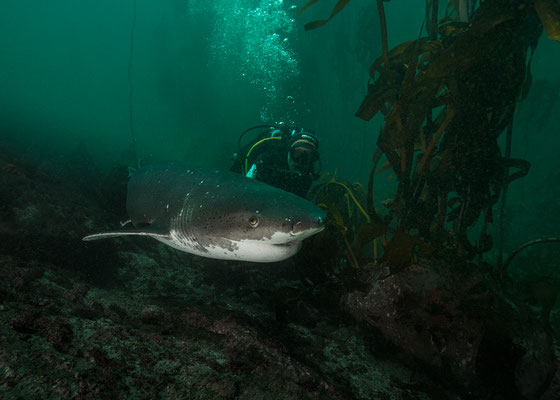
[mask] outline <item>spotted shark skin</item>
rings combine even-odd
[[[128,183],[127,202],[127,211],[134,229],[124,229],[88,235],[82,239],[86,241],[129,235],[149,236],[179,250],[208,258],[260,262],[272,262],[284,260],[296,254],[300,248],[302,240],[323,230],[326,217],[324,211],[310,202],[295,195],[232,172],[209,168],[176,163],[165,163],[142,167],[132,175]]]

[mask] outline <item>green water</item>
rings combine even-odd
[[[304,32],[303,23],[328,16],[333,5],[320,2],[295,18],[304,2],[263,0],[243,1],[174,0],[159,2],[140,0],[122,1],[3,1],[0,5],[0,136],[20,141],[28,151],[48,159],[68,156],[83,146],[101,171],[113,164],[130,162],[131,136],[136,139],[136,151],[140,159],[178,160],[229,168],[239,132],[255,124],[281,121],[314,129],[320,137],[323,171],[338,171],[339,176],[365,182],[371,166],[371,159],[383,120],[380,114],[368,123],[353,116],[366,91],[370,63],[381,54],[377,8],[373,1],[356,0],[321,29]],[[532,167],[529,176],[510,185],[506,246],[510,250],[522,241],[558,233],[560,198],[557,151],[560,108],[558,65],[560,61],[560,46],[543,36],[532,61],[533,87],[528,98],[518,107],[514,130],[512,156],[530,160]],[[424,3],[410,0],[386,3],[389,47],[417,37],[422,23]],[[376,183],[377,202],[391,197],[393,184],[380,177]]]
[[[239,132],[254,124],[283,121],[314,128],[321,137],[325,168],[338,168],[357,180],[368,168],[377,129],[354,118],[353,113],[364,95],[368,64],[378,48],[377,33],[370,28],[371,41],[356,40],[362,27],[352,24],[364,8],[374,16],[375,10],[363,0],[320,32],[303,32],[303,21],[329,12],[328,7],[313,9],[297,20],[293,20],[298,8],[288,2],[274,1],[136,1],[122,2],[98,1],[75,2],[5,1],[0,5],[0,44],[3,59],[0,71],[2,133],[16,136],[45,152],[66,153],[83,141],[96,160],[106,164],[119,160],[130,144],[129,107],[133,107],[133,126],[138,145],[138,155],[143,158],[176,159],[228,167]],[[358,60],[356,48],[370,46],[367,59]],[[131,60],[130,81],[133,86],[132,103],[129,102],[129,64]],[[131,29],[135,15],[136,27]]]
[[[132,358],[129,363],[151,379],[138,378],[137,386],[147,386],[146,393],[158,393],[159,377],[168,377],[182,365],[197,365],[197,357],[206,351],[221,380],[221,349],[232,347],[228,358],[248,357],[244,365],[260,365],[261,359],[252,360],[253,350],[267,348],[269,335],[285,347],[270,345],[271,361],[290,353],[293,360],[278,363],[292,372],[294,359],[321,373],[310,381],[291,377],[305,393],[316,390],[324,378],[346,395],[364,399],[397,385],[385,376],[403,377],[402,394],[414,387],[425,396],[403,398],[428,398],[429,393],[410,370],[403,372],[391,349],[378,349],[377,336],[368,336],[378,317],[405,321],[394,337],[402,339],[401,333],[429,332],[417,348],[438,344],[430,335],[447,329],[448,309],[464,310],[436,290],[417,289],[422,296],[409,298],[392,315],[376,308],[385,298],[372,299],[376,291],[362,288],[360,284],[375,286],[379,276],[371,262],[349,269],[344,247],[323,265],[320,257],[291,261],[284,266],[249,267],[201,260],[153,243],[122,240],[98,246],[80,242],[83,235],[117,227],[124,203],[115,193],[124,194],[124,185],[105,188],[112,166],[132,166],[135,157],[150,161],[181,161],[227,169],[231,166],[239,134],[254,125],[282,122],[315,130],[319,138],[323,173],[329,171],[351,182],[367,183],[378,136],[385,122],[380,112],[368,123],[354,116],[367,91],[371,63],[382,54],[377,1],[353,0],[323,27],[305,32],[305,23],[328,17],[336,1],[318,1],[296,17],[308,0],[51,0],[1,0],[0,9],[0,176],[6,184],[0,189],[0,225],[2,241],[0,256],[0,348],[11,350],[6,360],[0,351],[0,382],[0,390],[12,391],[14,398],[34,388],[26,379],[48,382],[34,359],[40,336],[54,346],[61,360],[54,372],[67,373],[65,356],[76,358],[86,383],[91,370],[79,365],[96,362],[100,378],[93,374],[92,382],[104,381],[107,360],[94,351],[119,336],[97,324],[98,337],[88,333],[100,320],[143,332],[134,339],[141,346],[159,323],[180,308],[182,317],[169,334],[177,348],[162,341],[145,345],[145,368]],[[531,63],[532,85],[527,98],[518,104],[514,120],[511,156],[531,162],[530,174],[510,184],[504,218],[504,259],[523,242],[560,235],[560,45],[542,34]],[[498,356],[514,354],[514,344],[539,363],[536,333],[545,331],[535,321],[553,326],[547,340],[560,332],[560,307],[548,304],[551,318],[541,318],[547,293],[560,285],[560,244],[552,243],[522,251],[510,267],[511,303],[520,307],[501,316],[499,306],[459,332],[457,343],[469,343],[463,354],[482,357],[480,377],[490,370],[487,387],[512,388],[517,365]],[[426,2],[417,0],[385,0],[389,50],[406,41],[417,39],[422,29]],[[464,302],[487,311],[492,305],[475,303],[478,295],[495,294],[494,300],[508,297],[491,285],[489,269],[498,261],[499,202],[493,207],[493,248],[466,268],[483,265],[464,286],[470,288],[489,283]],[[375,177],[374,204],[381,215],[388,212],[382,202],[395,196],[396,180],[389,170]],[[379,312],[362,331],[363,314],[348,312],[339,320],[329,315],[340,312],[342,298],[363,289],[353,308],[363,303]],[[234,398],[243,386],[249,399],[256,371],[231,362],[245,383],[223,389],[223,398]],[[326,259],[342,235],[336,231],[312,251]],[[180,372],[194,388],[206,379],[207,370]],[[480,356],[470,349],[470,328],[486,341]],[[148,349],[161,359],[160,372],[152,373]],[[405,314],[418,303],[426,305],[426,314]],[[74,348],[87,347],[89,353],[65,353],[72,339]],[[456,264],[446,265],[446,279],[460,272]],[[480,217],[469,233],[474,242],[481,228]],[[185,326],[193,336],[185,348],[182,337]],[[81,334],[100,341],[85,347]],[[76,310],[89,290],[91,303]],[[351,270],[354,280],[344,280],[343,267]],[[462,283],[444,288],[453,296]],[[503,368],[506,381],[492,382]],[[387,284],[387,298],[399,288]],[[151,304],[158,295],[164,311]],[[460,359],[466,373],[472,360]],[[412,265],[410,282],[415,283],[416,265]],[[120,318],[110,304],[122,305]],[[262,393],[284,393],[266,386]],[[497,140],[504,153],[505,133]],[[473,169],[490,170],[492,166],[471,165]],[[422,278],[430,289],[432,274]],[[441,387],[451,388],[443,373]],[[425,320],[431,324],[431,331],[421,329]],[[277,380],[284,385],[284,375],[272,374]],[[370,237],[367,256],[374,257]],[[208,383],[208,398],[217,398]],[[114,377],[129,376],[115,368]],[[342,208],[354,206],[348,196]],[[413,357],[423,353],[411,345]],[[130,348],[119,347],[124,359]],[[48,333],[73,332],[73,337]],[[227,343],[219,343],[218,336],[228,337]],[[190,387],[177,380],[178,389]],[[418,323],[408,327],[407,317]],[[440,1],[440,17],[446,9]]]

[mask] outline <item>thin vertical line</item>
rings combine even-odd
[[[133,100],[134,88],[132,80],[132,72],[134,53],[134,40],[136,25],[136,20],[137,0],[133,0],[132,23],[130,33],[130,46],[129,50],[128,71],[129,97],[129,127],[131,139],[131,148],[133,159],[135,166],[136,166],[138,160],[137,156],[135,131],[134,130],[134,109]]]
[[[508,163],[511,156],[512,139],[513,121],[513,115],[512,115],[508,125],[507,131],[505,151],[505,158],[506,164],[504,174],[504,186],[502,189],[502,196],[499,211],[499,231],[498,258],[497,262],[498,270],[502,270],[503,255],[505,240],[505,212],[507,195],[508,191],[509,165]]]

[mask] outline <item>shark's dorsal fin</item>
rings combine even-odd
[[[169,232],[162,231],[153,229],[136,229],[134,230],[119,230],[100,233],[89,235],[81,239],[84,241],[88,241],[125,236],[133,235],[136,236],[148,236],[156,238],[167,238],[170,236]]]

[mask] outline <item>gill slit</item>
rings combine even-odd
[[[192,218],[194,207],[194,205],[189,202],[189,195],[187,195],[183,203],[182,211],[178,219],[178,227],[177,232],[181,240],[187,245],[195,249],[204,250],[204,249],[200,244],[192,228]]]

